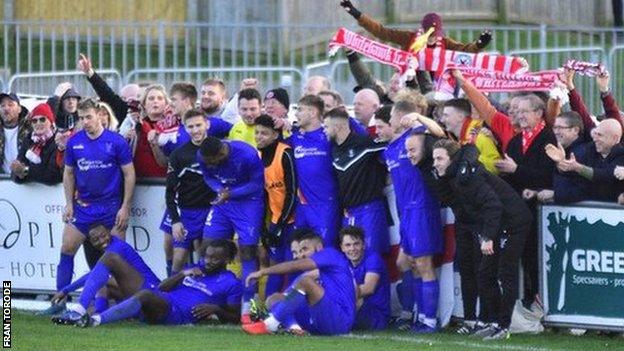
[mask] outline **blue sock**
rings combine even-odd
[[[402,278],[402,282],[397,285],[397,294],[401,305],[403,310],[407,312],[411,312],[414,304],[414,297],[412,285],[413,285],[413,276],[411,271],[403,272]]]
[[[65,287],[71,283],[73,273],[74,263],[74,255],[69,255],[61,253],[60,258],[59,264],[57,265],[56,280],[56,287],[57,291],[61,291]]]
[[[95,266],[89,275],[79,299],[79,302],[84,308],[86,310],[94,299],[97,293],[107,282],[110,276],[110,272],[106,266],[100,261]]]
[[[416,308],[415,309],[413,305],[412,307],[412,311],[413,310],[416,317],[416,321],[417,319],[418,314],[422,314],[423,312],[423,300],[422,287],[423,283],[422,278],[418,277],[419,278],[413,278],[412,285],[412,292],[414,296],[414,301],[413,301],[416,306]]]
[[[256,258],[251,260],[242,260],[241,265],[242,263],[242,281],[244,282],[247,276],[252,273],[258,270],[258,262]],[[247,302],[251,300],[254,296],[257,291],[257,282],[247,287],[244,288],[242,298],[243,302]]]
[[[106,324],[114,322],[133,317],[139,313],[141,309],[141,304],[137,298],[133,296],[126,300],[116,305],[100,314],[101,321],[99,322],[102,324]]]
[[[94,303],[94,305],[95,313],[99,314],[103,312],[107,309],[108,309],[108,298],[104,296],[96,296]]]
[[[307,303],[305,295],[296,289],[292,289],[287,295],[286,293],[285,299],[273,305],[270,311],[277,320],[281,322],[287,329],[291,326],[296,322],[294,316],[295,313],[300,306]]]
[[[171,259],[167,259],[166,262],[166,269],[167,277],[173,276],[172,275],[172,261]]]
[[[437,311],[439,295],[439,284],[437,280],[431,281],[422,281],[422,295],[423,305],[421,310],[424,314],[426,318],[431,319],[435,319],[437,315]]]

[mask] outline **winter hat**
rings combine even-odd
[[[440,16],[436,13],[427,13],[423,18],[421,24],[423,30],[426,31],[433,26],[435,29],[433,35],[438,36],[444,36],[443,24]]]
[[[47,119],[53,124],[55,123],[55,117],[53,112],[50,106],[46,103],[42,103],[38,105],[32,110],[30,117],[32,119],[36,117],[41,116],[45,117]]]
[[[282,88],[274,88],[276,89],[269,90],[266,94],[264,100],[271,99],[275,99],[279,102],[288,110],[289,108],[289,98],[288,94],[286,90]]]
[[[68,98],[76,98],[79,100],[81,99],[81,95],[73,88],[69,88],[62,97],[61,100],[64,100]]]

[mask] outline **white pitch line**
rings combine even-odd
[[[372,339],[377,340],[389,340],[403,342],[409,342],[418,344],[435,345],[446,345],[450,344],[463,347],[468,347],[478,349],[498,350],[521,351],[566,351],[564,350],[546,348],[539,348],[527,346],[506,345],[495,341],[491,344],[487,344],[459,341],[444,341],[421,339],[403,336],[398,336],[390,335],[386,336],[366,334],[348,334],[341,337],[356,339],[361,339],[368,340]]]

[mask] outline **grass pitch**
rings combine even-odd
[[[208,350],[212,351],[223,350],[294,350],[298,351],[311,350],[327,351],[332,350],[356,350],[360,351],[373,350],[416,350],[439,351],[462,350],[500,350],[513,351],[624,350],[624,338],[592,335],[577,337],[549,332],[539,335],[512,335],[508,341],[486,342],[446,332],[435,335],[420,336],[408,333],[394,332],[365,333],[357,332],[344,336],[335,337],[247,336],[236,326],[223,326],[207,325],[172,327],[162,326],[151,326],[131,321],[96,328],[82,329],[70,326],[56,326],[46,317],[35,316],[30,313],[13,311],[12,336],[12,347],[16,350],[44,350],[48,351],[93,350]]]

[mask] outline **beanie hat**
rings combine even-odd
[[[423,18],[421,24],[423,30],[426,31],[432,27],[435,29],[433,34],[436,36],[444,36],[443,24],[440,16],[436,13],[427,13]]]
[[[264,100],[271,99],[275,99],[279,102],[287,109],[289,109],[289,98],[288,94],[286,90],[282,88],[274,88],[276,89],[269,90],[266,94]]]
[[[30,117],[31,119],[40,116],[42,116],[49,120],[53,125],[55,121],[55,117],[50,106],[46,103],[42,103],[38,105],[32,110]]]

